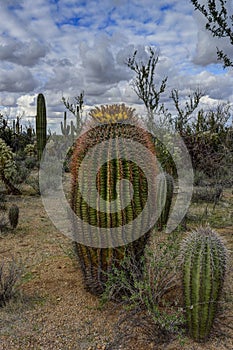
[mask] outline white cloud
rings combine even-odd
[[[12,66],[11,68],[7,69],[1,69],[0,74],[0,91],[6,91],[12,93],[10,92],[16,93],[14,92],[22,93],[29,92],[34,90],[36,86],[36,81],[31,72],[26,68],[24,68],[16,66]]]
[[[24,109],[27,115],[32,115],[34,107],[31,103],[37,93],[42,92],[46,98],[48,115],[52,124],[61,119],[64,107],[60,100],[63,95],[72,98],[84,90],[86,105],[120,102],[131,104],[140,103],[130,84],[133,74],[125,63],[128,57],[132,55],[136,48],[138,52],[138,59],[145,59],[145,47],[152,46],[159,49],[160,55],[156,71],[156,83],[159,84],[164,77],[168,76],[167,89],[163,97],[169,108],[171,107],[170,92],[172,88],[178,88],[181,92],[181,96],[185,96],[186,91],[200,87],[207,93],[210,102],[217,99],[228,100],[232,98],[233,75],[230,71],[223,71],[220,64],[216,64],[216,43],[228,52],[233,49],[223,41],[215,39],[204,29],[204,19],[195,12],[191,3],[177,0],[159,1],[146,0],[139,2],[135,0],[128,2],[121,0],[109,0],[83,2],[75,0],[52,1],[44,0],[30,0],[1,0],[1,13],[0,30],[2,34],[0,41],[0,106],[11,107],[11,114]]]
[[[31,40],[27,42],[22,42],[10,39],[11,40],[7,39],[3,44],[0,44],[0,60],[5,61],[11,62],[19,65],[26,66],[33,66],[39,63],[40,59],[45,56],[48,51],[48,46],[43,45],[39,43],[39,42],[35,40]]]

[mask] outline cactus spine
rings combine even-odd
[[[157,221],[157,225],[158,230],[162,230],[166,224],[167,223],[172,202],[174,187],[173,177],[169,174],[165,172],[166,173],[162,173],[157,176],[157,196],[156,200],[158,207],[159,208],[161,212],[160,216]]]
[[[111,140],[127,139],[133,140],[145,146],[152,152],[150,162],[154,162],[154,144],[150,134],[138,126],[124,121],[131,110],[123,106],[118,109],[118,113],[107,113],[112,111],[111,106],[106,107],[102,107],[101,111],[97,108],[90,114],[95,120],[94,126],[78,138],[74,148],[71,173],[72,175],[72,192],[71,205],[74,212],[84,221],[89,223],[94,226],[104,228],[109,228],[118,227],[121,235],[124,237],[124,230],[120,231],[124,225],[133,221],[143,209],[147,199],[147,180],[144,174],[137,164],[127,159],[127,154],[125,154],[125,159],[118,157],[118,146]],[[126,255],[133,256],[137,262],[143,253],[148,237],[147,233],[136,240],[116,248],[111,247],[111,241],[107,248],[97,248],[78,243],[78,240],[74,243],[76,252],[83,272],[85,284],[88,289],[95,294],[99,294],[103,292],[107,276],[106,272],[111,270],[112,264],[118,262]],[[96,197],[92,198],[93,188],[96,187],[100,196],[108,203],[117,198],[116,186],[118,181],[124,179],[129,180],[134,189],[134,195],[129,205],[120,210],[120,202],[118,211],[111,212],[102,209],[96,201]],[[89,174],[81,171],[80,166],[88,150],[96,145],[101,145],[98,149],[98,154],[93,155],[93,163],[96,162],[98,171],[95,182],[90,182],[90,178]],[[82,197],[79,187],[78,178],[82,177],[82,186],[88,189],[88,194],[93,201],[97,204],[97,209],[90,207]],[[102,154],[111,154],[114,152],[117,156],[113,159],[106,159],[106,162],[100,167],[97,165],[101,158]],[[75,228],[76,234],[89,235],[89,232],[79,226]],[[130,196],[130,187],[124,188],[124,196]],[[109,141],[108,145],[108,149],[105,148],[105,141]],[[144,219],[149,221],[151,218],[145,217]],[[95,117],[98,112],[98,119]],[[111,237],[113,241],[115,237]]]
[[[16,228],[18,224],[19,214],[19,209],[17,205],[12,205],[9,210],[9,221],[12,228],[14,229]]]
[[[209,227],[203,228],[201,227],[195,231],[183,241],[181,250],[182,254],[183,285],[184,295],[184,301],[186,310],[188,330],[190,335],[194,340],[199,342],[206,341],[210,333],[216,313],[217,305],[223,285],[225,273],[227,256],[227,251],[220,237]]]
[[[40,162],[46,143],[47,139],[47,124],[46,111],[46,107],[44,95],[40,93],[37,98],[37,106],[36,125],[36,134],[37,142],[38,158]]]

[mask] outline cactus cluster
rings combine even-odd
[[[14,156],[9,146],[6,145],[5,141],[0,138],[0,178],[6,187],[8,191],[8,193],[15,194],[20,194],[20,191],[13,185],[14,177],[16,174],[16,164],[14,160]]]
[[[223,242],[219,236],[209,227],[205,228],[201,227],[190,234],[183,242],[181,250],[183,278],[183,282],[184,300],[187,319],[187,323],[189,334],[194,340],[199,342],[206,341],[210,333],[216,313],[219,299],[222,290],[226,267],[227,251]]]
[[[141,144],[152,152],[150,161],[154,163],[154,156],[155,152],[154,145],[151,135],[134,123],[130,123],[127,118],[127,112],[130,120],[133,116],[133,111],[122,105],[117,108],[115,105],[98,108],[90,113],[95,120],[94,126],[78,138],[74,147],[71,172],[72,176],[71,207],[78,217],[94,226],[104,228],[111,228],[118,227],[123,237],[125,232],[120,230],[124,225],[133,221],[143,209],[147,200],[147,180],[143,172],[138,165],[127,159],[127,154],[125,154],[125,159],[117,156],[119,151],[116,144],[110,140],[132,140]],[[106,279],[106,272],[111,270],[113,262],[120,261],[127,254],[134,256],[137,262],[143,253],[148,237],[147,233],[128,244],[123,245],[115,248],[111,248],[111,242],[109,242],[109,248],[97,248],[78,243],[78,238],[74,244],[82,269],[86,286],[88,289],[96,294],[103,292]],[[96,202],[96,198],[91,198],[95,192],[92,190],[96,187],[101,197],[105,200],[106,206],[110,205],[111,201],[116,200],[117,198],[116,185],[120,180],[125,179],[131,183],[134,189],[134,195],[129,205],[124,208],[113,212],[109,212],[107,207],[102,209],[97,202],[97,209],[90,207],[83,197],[81,191],[78,179],[80,179],[83,187],[87,188],[91,200]],[[82,171],[81,164],[88,151],[97,145],[100,145],[97,152],[93,157],[93,162],[99,170],[96,176],[96,182],[90,182],[90,173]],[[98,165],[103,153],[108,154],[115,154],[114,159],[106,159],[106,163]],[[81,225],[75,228],[75,234],[89,235]],[[130,196],[130,187],[124,187],[124,197]],[[106,150],[105,141],[110,141]],[[116,237],[111,237],[113,243]],[[144,217],[145,221],[151,219]],[[100,120],[99,124],[95,123]],[[121,201],[121,197],[117,200]]]
[[[38,160],[40,161],[46,144],[47,138],[47,122],[46,109],[46,105],[44,95],[40,93],[37,98],[37,106],[36,125],[36,136],[37,142]]]

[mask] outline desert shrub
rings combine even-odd
[[[3,259],[2,260],[0,264],[0,307],[2,307],[11,299],[16,295],[18,288],[18,284],[22,275],[22,266],[21,264],[16,262],[16,260],[12,258],[11,260],[7,261]]]
[[[217,204],[221,198],[223,190],[223,189],[221,186],[217,185],[215,186],[210,186],[194,187],[193,191],[192,200],[194,202],[198,202],[202,201],[210,203],[214,203]]]
[[[6,195],[4,193],[0,193],[0,210],[6,210],[6,204],[7,200],[6,199]]]
[[[0,211],[0,233],[5,231],[6,229],[7,231],[8,223],[7,217],[5,211]]]
[[[126,257],[121,263],[120,269],[116,267],[109,273],[105,291],[102,296],[101,301],[101,305],[110,300],[123,303],[124,308],[116,327],[117,334],[112,345],[119,346],[121,341],[135,335],[131,331],[136,327],[140,327],[147,340],[166,341],[171,337],[183,332],[183,321],[182,309],[179,305],[179,280],[176,260],[179,253],[179,240],[177,234],[173,234],[164,239],[156,239],[152,247],[148,248],[144,257],[141,258],[141,264],[140,269],[131,257]]]
[[[12,228],[14,229],[16,228],[18,224],[19,214],[19,207],[17,205],[13,204],[9,209],[8,218],[9,216],[9,222]]]
[[[32,156],[28,157],[27,157],[24,162],[24,164],[26,168],[31,170],[32,169],[36,167],[38,167],[38,161],[36,157]]]
[[[25,183],[33,189],[36,195],[39,195],[40,193],[39,175],[38,173],[36,174],[30,174],[25,181]]]
[[[0,210],[0,233],[3,232],[7,231],[9,228],[14,229],[16,228],[18,224],[19,214],[19,209],[17,205],[13,204],[9,209],[8,213],[7,211],[7,207],[4,208],[4,210]]]

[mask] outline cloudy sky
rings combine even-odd
[[[168,76],[167,87],[163,100],[167,107],[172,109],[170,94],[173,88],[179,89],[181,96],[185,98],[193,89],[200,88],[205,94],[201,103],[207,107],[222,101],[233,101],[233,69],[223,69],[221,64],[216,60],[216,46],[223,48],[232,57],[232,50],[227,41],[215,39],[205,30],[204,18],[195,11],[189,0],[131,0],[99,0],[95,1],[67,0],[0,0],[0,113],[6,113],[12,118],[19,114],[25,113],[24,119],[33,121],[36,110],[36,95],[41,92],[45,95],[47,106],[50,129],[59,131],[60,122],[63,118],[64,106],[61,101],[62,96],[72,99],[84,89],[86,110],[95,105],[123,102],[129,105],[136,105],[140,111],[140,103],[130,84],[133,74],[125,63],[137,48],[140,58],[145,59],[148,45],[159,51],[159,60],[156,72],[156,80],[158,84],[164,77]],[[231,0],[228,5],[233,5]]]

